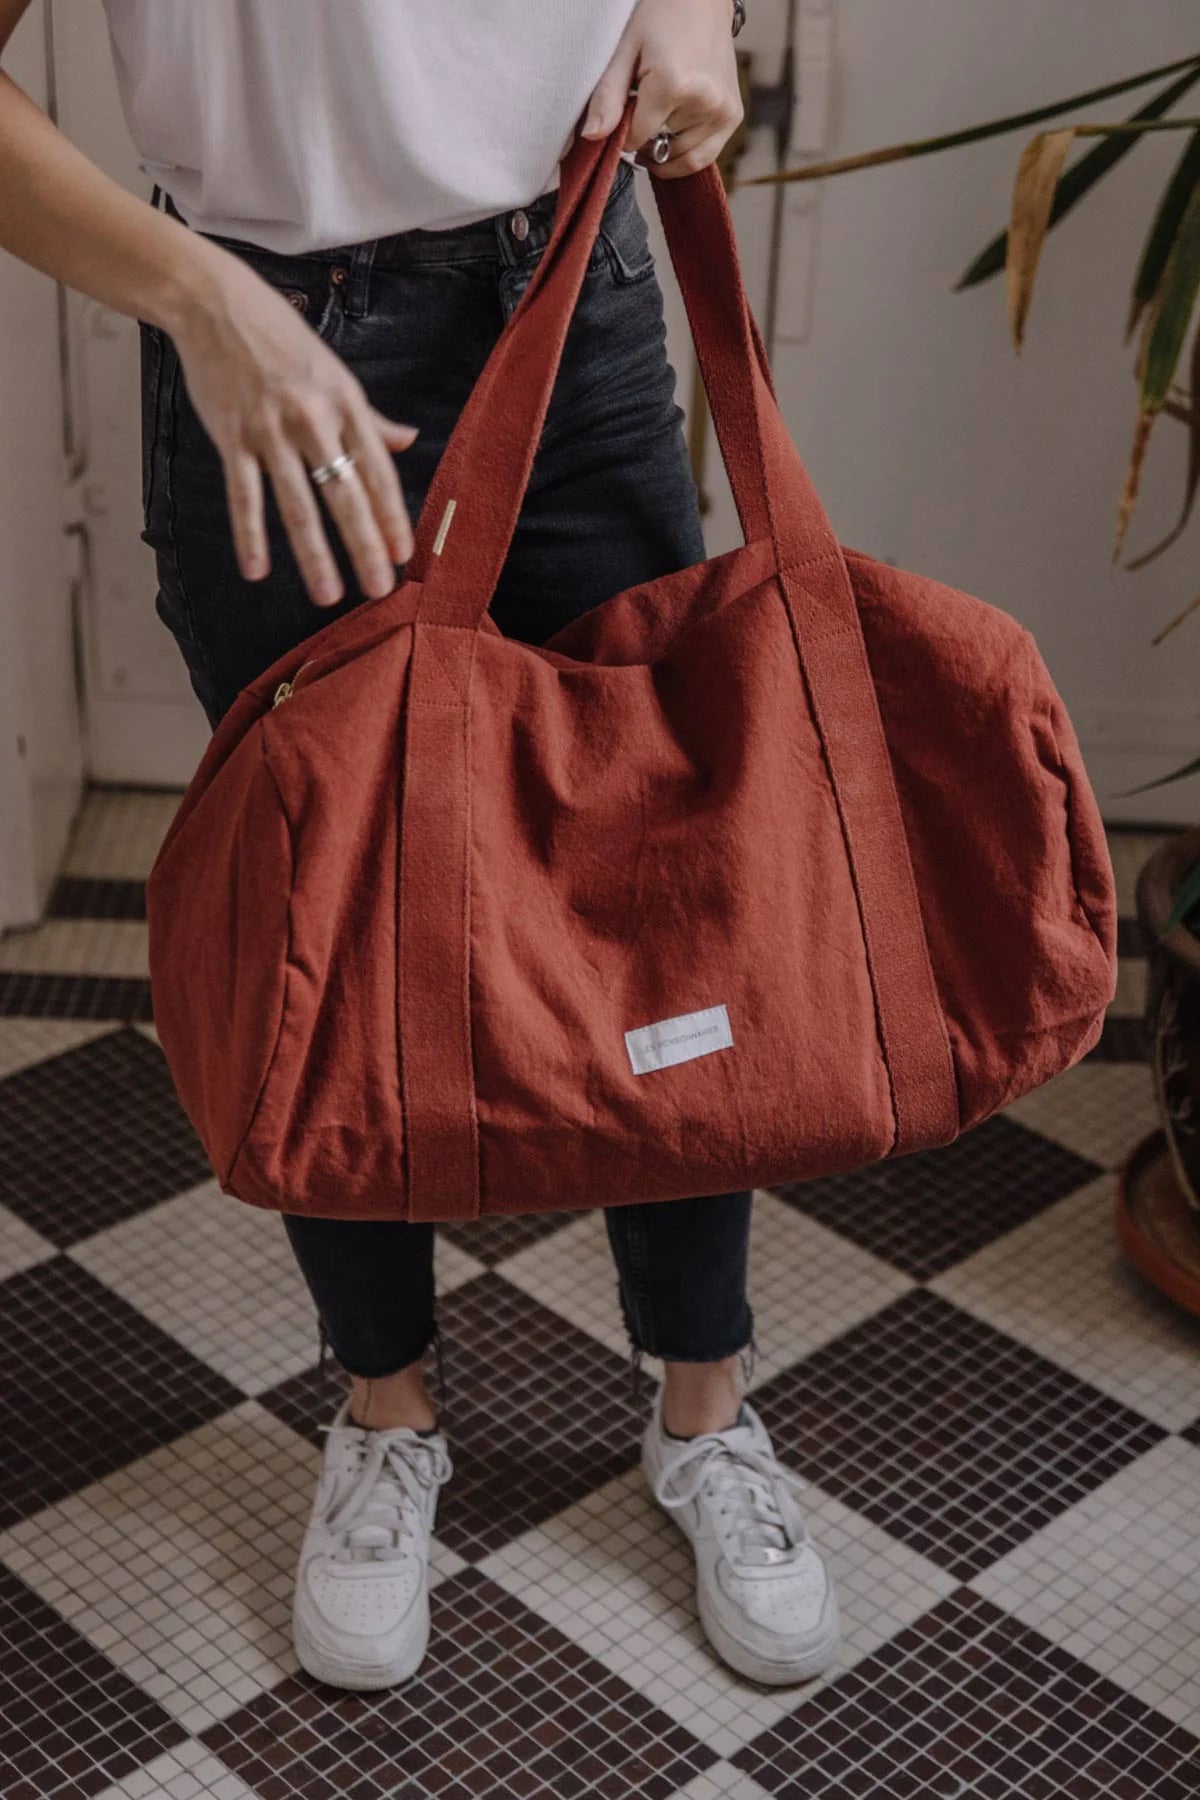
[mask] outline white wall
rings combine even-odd
[[[1006,215],[1023,134],[936,158],[840,177],[821,186],[811,296],[799,261],[785,273],[784,334],[774,360],[790,424],[843,540],[981,595],[1014,613],[1033,629],[1077,727],[1106,818],[1170,819],[1200,817],[1200,782],[1185,783],[1127,802],[1117,792],[1200,753],[1200,616],[1156,650],[1151,635],[1200,589],[1199,533],[1140,575],[1111,566],[1115,511],[1136,408],[1131,356],[1122,343],[1130,284],[1156,195],[1184,140],[1148,140],[1049,238],[1024,353],[1018,361],[1008,343],[1002,280],[958,296],[950,288]],[[833,0],[837,43],[831,155],[942,131],[1085,89],[1200,49],[1193,0],[1010,0],[1002,7],[943,0]],[[1146,547],[1171,523],[1182,492],[1183,431],[1164,422],[1149,465],[1132,545]],[[1145,89],[1094,116],[1122,117],[1149,94]],[[787,231],[792,248],[806,229],[798,215]],[[1200,116],[1200,87],[1179,110]],[[800,210],[814,190],[790,189]]]
[[[176,644],[155,613],[156,570],[153,552],[142,542],[140,348],[136,321],[73,291],[67,299],[70,354],[74,375],[76,431],[84,469],[78,500],[87,524],[89,576],[82,607],[82,658],[87,697],[88,771],[96,781],[182,787],[190,777],[207,741],[208,729]],[[106,173],[147,202],[153,183],[138,165],[120,105],[105,14],[100,4],[78,5],[76,0],[53,0],[59,125],[75,144]]]
[[[62,486],[64,474],[56,286],[49,279],[0,252],[0,555],[0,928],[36,919],[52,882],[81,793],[82,762],[74,670],[71,604],[64,551]],[[36,0],[16,31],[4,59],[5,70],[41,105],[47,104],[42,3]]]

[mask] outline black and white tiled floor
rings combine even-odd
[[[91,798],[45,925],[0,941],[0,1337],[3,1452],[0,1492],[0,1793],[4,1800],[466,1800],[467,1796],[674,1800],[1025,1797],[1186,1800],[1200,1792],[1200,1328],[1123,1267],[1110,1228],[1114,1167],[1154,1120],[1140,1031],[1142,968],[1133,920],[1124,924],[1121,988],[1100,1046],[1074,1069],[942,1152],[756,1199],[751,1274],[760,1348],[753,1394],[786,1461],[810,1478],[806,1501],[843,1593],[847,1641],[837,1670],[814,1688],[765,1689],[734,1677],[709,1654],[695,1618],[684,1542],[645,1495],[615,1283],[600,1215],[503,1221],[446,1232],[438,1247],[455,1475],[439,1511],[433,1647],[416,1679],[383,1695],[344,1695],[298,1672],[288,1637],[291,1579],[326,1422],[345,1386],[335,1364],[318,1375],[313,1312],[278,1218],[220,1194],[179,1111],[149,1022],[142,884],[174,800],[104,792]],[[1111,841],[1126,913],[1152,835],[1115,832]]]

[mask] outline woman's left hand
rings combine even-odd
[[[637,100],[625,148],[644,153],[662,128],[671,134],[669,158],[661,163],[646,161],[654,177],[670,178],[688,175],[713,163],[743,117],[732,32],[733,0],[639,0],[613,57],[592,96],[581,133],[586,139],[608,136],[619,123],[631,90],[637,88]]]

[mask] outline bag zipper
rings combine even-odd
[[[291,680],[286,680],[280,683],[275,691],[272,704],[273,709],[291,697],[305,668],[309,666],[312,659],[306,659],[299,667]]]

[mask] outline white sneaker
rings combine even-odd
[[[765,1684],[784,1685],[812,1679],[833,1664],[839,1644],[839,1615],[833,1581],[806,1528],[792,1491],[806,1484],[776,1461],[768,1432],[754,1409],[745,1399],[734,1427],[684,1440],[667,1437],[662,1426],[663,1387],[659,1385],[643,1439],[642,1466],[656,1501],[673,1515],[692,1543],[696,1558],[698,1611],[706,1635],[719,1656],[738,1673]]]
[[[429,1551],[439,1489],[453,1472],[443,1433],[422,1436],[410,1428],[364,1429],[349,1422],[349,1394],[329,1425],[320,1428],[329,1434],[298,1566],[293,1607],[293,1641],[301,1666],[317,1678],[343,1688],[366,1691],[392,1686],[415,1672],[424,1657],[429,1633]]]

